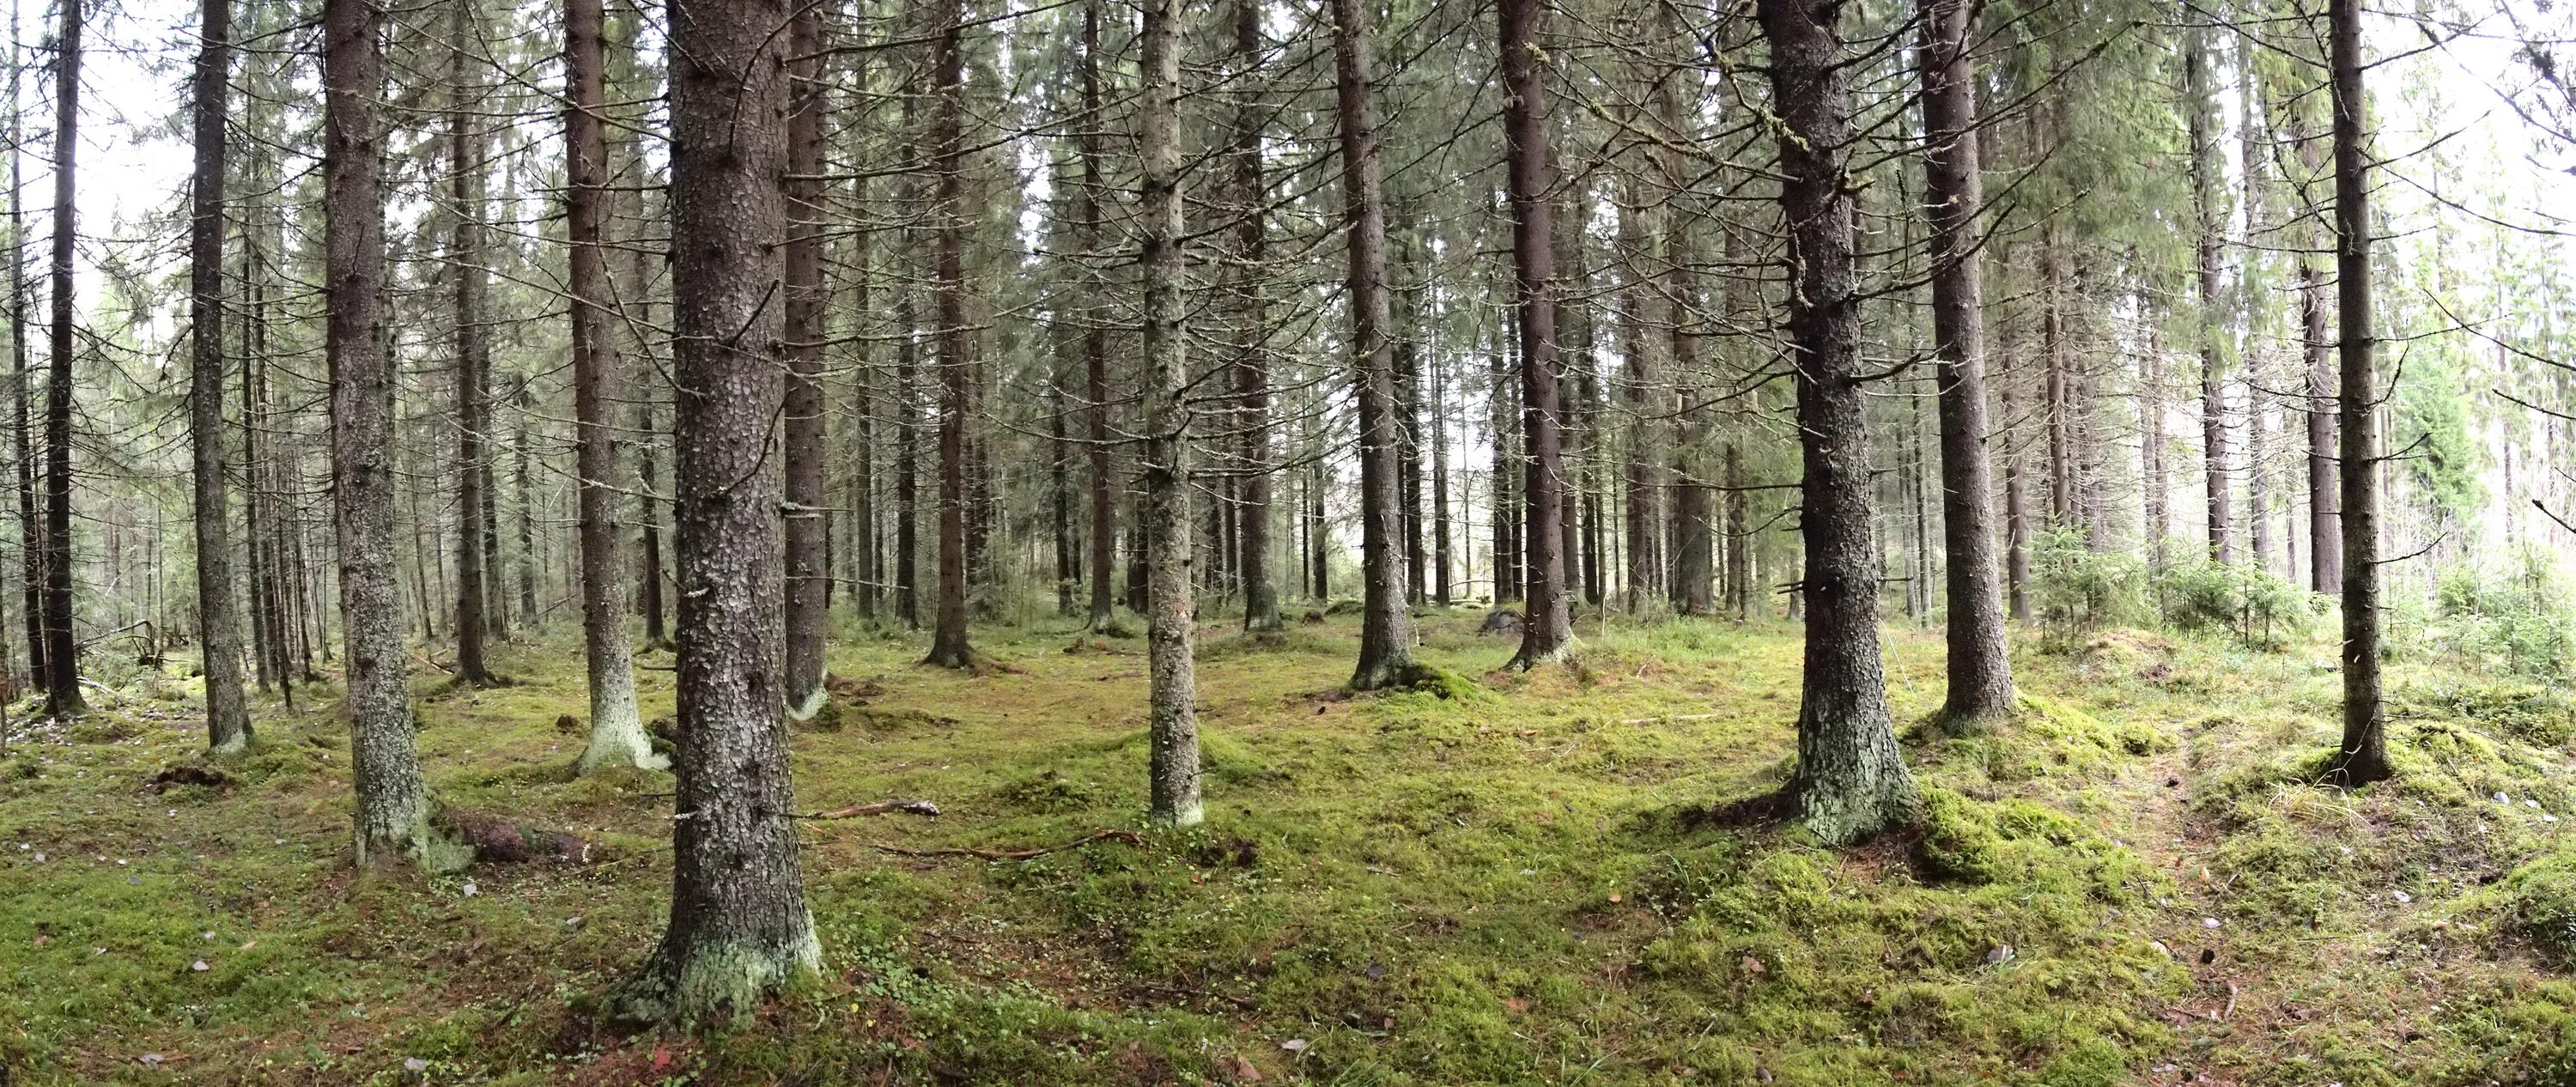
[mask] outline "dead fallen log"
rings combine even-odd
[[[925,816],[936,816],[943,814],[934,802],[924,799],[888,800],[804,814],[795,818],[814,821],[836,820],[898,811]]]

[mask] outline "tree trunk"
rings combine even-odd
[[[429,826],[431,805],[422,776],[408,692],[393,544],[392,420],[395,378],[381,308],[384,285],[384,210],[381,180],[383,134],[376,109],[385,89],[380,10],[367,0],[325,0],[323,11],[325,112],[325,278],[334,478],[332,483],[354,782],[357,796],[356,857],[361,866],[398,857],[439,868],[460,860],[438,845]]]
[[[820,967],[820,948],[804,895],[778,674],[780,585],[777,476],[763,467],[774,452],[769,431],[782,405],[777,247],[787,227],[780,177],[786,152],[787,79],[783,53],[787,0],[738,0],[715,4],[673,0],[668,19],[674,63],[671,70],[671,190],[676,389],[679,397],[676,484],[679,602],[677,787],[670,920],[660,945],[613,1005],[623,1018],[642,1021],[746,1016],[787,981]]]
[[[1245,336],[1235,370],[1243,459],[1238,503],[1238,569],[1243,587],[1246,631],[1275,631],[1283,628],[1276,577],[1271,567],[1273,467],[1269,430],[1272,426],[1265,273],[1269,261],[1266,226],[1268,190],[1263,171],[1262,134],[1269,104],[1243,87],[1235,119],[1235,143],[1231,153],[1237,215],[1236,240]],[[1246,81],[1257,79],[1262,55],[1261,4],[1253,0],[1236,0],[1233,7],[1235,78]]]
[[[1872,517],[1864,393],[1859,383],[1859,288],[1855,256],[1855,204],[1845,178],[1853,141],[1838,5],[1796,0],[1758,0],[1757,16],[1771,49],[1771,82],[1780,121],[1781,194],[1790,258],[1789,327],[1803,468],[1800,525],[1806,548],[1802,588],[1807,619],[1796,769],[1784,793],[1792,816],[1827,843],[1848,844],[1913,819],[1918,793],[1896,742],[1886,701],[1870,540]]]
[[[619,359],[610,322],[610,290],[602,228],[609,180],[602,0],[567,0],[564,12],[566,36],[567,221],[572,363],[574,372],[581,604],[590,708],[590,737],[576,767],[584,772],[615,764],[663,768],[668,761],[652,752],[637,707],[626,622],[625,573],[615,525],[620,465],[610,412],[619,384]]]
[[[664,597],[665,567],[661,542],[661,502],[654,496],[660,486],[660,474],[655,451],[659,435],[651,400],[639,397],[637,404],[641,432],[639,476],[644,491],[639,511],[643,521],[640,543],[642,572],[641,583],[645,641],[648,647],[661,648],[671,645],[666,626],[667,610]]]
[[[449,0],[450,21],[447,154],[450,237],[448,267],[452,296],[454,369],[458,442],[456,462],[457,498],[455,613],[456,681],[481,686],[494,681],[486,659],[486,637],[491,628],[486,580],[492,530],[487,446],[491,425],[488,346],[483,311],[487,285],[482,230],[485,191],[480,140],[473,127],[475,103],[469,99],[468,37],[477,31],[472,7],[481,0]]]
[[[2215,207],[2217,152],[2212,126],[2208,48],[2205,29],[2196,24],[2186,30],[2184,54],[2191,181],[2196,224],[2198,305],[2195,326],[2201,364],[2200,379],[2209,556],[2222,563],[2234,562],[2228,475],[2228,457],[2223,384],[2224,364],[2220,346],[2220,237],[2222,225]]]
[[[47,643],[43,589],[45,548],[37,507],[30,405],[32,381],[27,339],[28,309],[22,167],[24,148],[21,66],[14,62],[19,55],[18,30],[13,19],[11,31],[11,104],[8,140],[10,164],[9,228],[9,297],[11,336],[11,396],[13,412],[12,438],[17,492],[24,621],[31,687],[43,691],[51,680],[44,654]]]
[[[944,0],[933,43],[934,88],[937,95],[931,140],[936,193],[932,212],[938,328],[933,332],[941,390],[939,437],[940,470],[938,596],[933,646],[925,662],[948,668],[970,668],[976,656],[967,641],[968,567],[967,416],[972,396],[973,367],[966,357],[964,258],[963,119],[962,0]]]
[[[1363,616],[1359,657],[1350,685],[1355,690],[1377,690],[1403,683],[1412,666],[1413,629],[1407,609],[1400,480],[1401,425],[1396,416],[1395,373],[1388,323],[1387,239],[1373,70],[1372,11],[1359,0],[1332,0],[1338,121],[1347,240],[1346,298],[1353,322],[1354,391],[1360,446],[1362,516]]]
[[[1141,4],[1140,81],[1136,123],[1141,170],[1139,266],[1142,280],[1140,353],[1145,369],[1141,400],[1148,595],[1150,821],[1187,827],[1202,821],[1198,725],[1195,697],[1192,528],[1190,514],[1188,388],[1181,261],[1184,232],[1178,105],[1181,88],[1175,23],[1177,0],[1146,0]]]
[[[1508,184],[1513,218],[1516,300],[1520,341],[1521,415],[1526,457],[1525,516],[1527,597],[1521,646],[1509,666],[1525,670],[1563,656],[1572,638],[1567,601],[1563,539],[1565,477],[1560,446],[1553,237],[1549,200],[1555,188],[1547,140],[1547,117],[1537,35],[1546,0],[1498,0],[1498,12]]]
[[[1088,555],[1090,582],[1088,629],[1092,634],[1108,634],[1115,628],[1113,583],[1116,575],[1117,525],[1109,419],[1108,349],[1105,316],[1095,304],[1084,311],[1083,351],[1086,380],[1087,470],[1090,506]],[[1099,54],[1102,0],[1086,0],[1083,10],[1081,78],[1083,119],[1076,148],[1081,161],[1081,183],[1076,195],[1078,246],[1085,259],[1094,259],[1102,244],[1102,220],[1099,201],[1104,182],[1098,133],[1102,123]]]
[[[825,464],[828,437],[822,383],[827,297],[823,274],[824,195],[823,142],[828,123],[822,68],[822,16],[812,4],[798,7],[788,29],[790,65],[787,163],[783,191],[788,216],[783,297],[787,364],[784,404],[785,547],[784,678],[787,713],[792,720],[808,720],[823,708],[829,571],[825,564]]]
[[[2326,275],[2312,252],[2302,252],[2300,267],[2300,297],[2303,338],[2310,532],[2310,585],[2318,593],[2339,591],[2344,580],[2336,474],[2337,402],[2334,342],[2330,337]],[[2312,174],[2323,164],[2321,143],[2302,127],[2293,134],[2303,161]],[[2321,211],[2310,212],[2320,248],[2330,230]]]
[[[2010,714],[2015,699],[1995,560],[1985,374],[1980,224],[1982,195],[1970,8],[1966,0],[1923,0],[1923,42],[1917,54],[1923,75],[1926,215],[1933,230],[1931,288],[1939,386],[1938,401],[1946,607],[1946,701],[1938,716],[1954,732]]]
[[[2347,789],[2394,775],[2385,750],[2381,671],[2380,584],[2377,532],[2379,497],[2374,477],[2380,461],[2376,446],[2374,351],[2370,250],[2363,33],[2359,0],[2328,0],[2330,42],[2339,331],[2340,523],[2342,540],[2343,736],[2327,776]]]
[[[87,707],[78,682],[77,647],[73,628],[71,550],[73,360],[75,351],[73,262],[76,238],[76,163],[82,16],[82,0],[61,0],[61,21],[56,43],[56,106],[49,368],[46,407],[47,435],[46,443],[43,616],[49,716],[60,718],[86,713]]]
[[[228,75],[233,53],[230,0],[201,0],[201,44],[193,81],[193,127],[195,157],[191,206],[191,328],[192,370],[190,400],[199,616],[210,751],[221,756],[245,750],[251,730],[242,683],[236,587],[233,583],[225,482],[225,437],[222,412],[226,368],[223,332]]]

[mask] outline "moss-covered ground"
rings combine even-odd
[[[1426,619],[1427,689],[1372,697],[1341,693],[1357,639],[1348,617],[1253,641],[1212,623],[1200,643],[1207,825],[1179,833],[1144,828],[1143,645],[1044,625],[977,631],[995,666],[975,677],[919,668],[920,638],[846,629],[834,648],[837,711],[792,741],[802,807],[926,798],[940,810],[805,821],[805,870],[829,969],[751,1021],[685,1035],[621,1035],[590,1018],[590,1001],[643,959],[661,928],[671,779],[643,770],[573,779],[584,702],[571,635],[514,642],[499,660],[515,685],[473,692],[421,681],[422,749],[434,790],[454,809],[578,837],[586,848],[434,878],[349,868],[347,746],[327,689],[304,692],[301,714],[261,700],[258,745],[216,784],[146,785],[203,746],[187,680],[128,682],[68,730],[22,721],[0,768],[0,1083],[1563,1084],[2576,1084],[2576,856],[2566,697],[2400,663],[2395,674],[2401,780],[2348,795],[2307,783],[2334,731],[2337,683],[2325,645],[2262,656],[2146,633],[2110,632],[2047,652],[2018,642],[2025,711],[1980,737],[1908,742],[1928,798],[1922,828],[1841,853],[1727,814],[1785,778],[1797,697],[1797,631],[1696,622],[1586,626],[1574,661],[1527,676],[1494,673],[1513,647],[1474,636],[1478,613]],[[1893,632],[1890,695],[1905,722],[1939,704],[1938,636]],[[1132,831],[1014,861],[886,851],[1058,847],[1103,830]],[[670,672],[641,673],[647,719],[671,713]]]

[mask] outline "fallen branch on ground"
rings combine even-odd
[[[943,813],[934,803],[925,799],[891,800],[851,806],[832,810],[808,813],[795,818],[807,820],[835,820],[898,811],[927,816],[937,816]]]
[[[1077,847],[1101,840],[1113,839],[1141,845],[1144,841],[1137,833],[1128,830],[1103,829],[1062,844],[1015,851],[984,850],[966,847],[943,847],[917,848],[862,841],[853,844],[891,854],[913,857],[969,856],[987,860],[1022,860]]]

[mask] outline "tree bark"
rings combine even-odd
[[[419,764],[402,641],[393,541],[392,419],[395,377],[383,325],[384,211],[381,179],[383,135],[375,105],[383,99],[382,11],[367,0],[325,0],[323,11],[325,114],[324,178],[327,345],[330,367],[334,514],[339,560],[339,592],[357,809],[355,848],[359,865],[402,857],[435,869],[459,860],[439,845],[429,826],[431,807]]]
[[[1355,690],[1377,690],[1400,684],[1411,668],[1412,626],[1407,608],[1400,485],[1400,424],[1396,416],[1386,258],[1387,237],[1375,101],[1370,10],[1359,0],[1332,0],[1339,141],[1341,154],[1347,262],[1346,299],[1352,318],[1353,383],[1360,443],[1362,518],[1363,612],[1359,658],[1350,685]]]
[[[1885,695],[1870,537],[1872,513],[1864,398],[1859,371],[1859,288],[1855,255],[1855,204],[1847,173],[1853,134],[1838,0],[1758,0],[1757,16],[1771,49],[1771,83],[1780,122],[1781,203],[1788,226],[1790,347],[1795,361],[1797,416],[1804,473],[1800,525],[1805,544],[1804,598],[1807,617],[1797,765],[1784,794],[1793,817],[1827,843],[1847,844],[1912,820],[1919,800],[1895,739]]]
[[[1094,634],[1108,634],[1115,628],[1113,583],[1116,575],[1116,509],[1109,421],[1108,345],[1105,316],[1096,305],[1085,308],[1082,346],[1086,378],[1085,415],[1090,512],[1088,555],[1090,590],[1087,629]],[[1082,121],[1076,147],[1081,163],[1081,183],[1076,195],[1078,245],[1085,260],[1093,258],[1102,244],[1099,196],[1104,183],[1098,134],[1102,111],[1099,56],[1102,0],[1086,0],[1083,11],[1081,81]]]
[[[784,402],[785,545],[784,678],[787,712],[791,720],[808,720],[823,708],[829,571],[825,564],[825,462],[828,437],[822,383],[827,297],[823,274],[824,195],[822,149],[828,121],[822,70],[822,16],[814,5],[799,6],[788,29],[790,63],[787,164],[782,189],[788,215],[783,296],[787,366]]]
[[[1245,330],[1235,374],[1243,448],[1243,473],[1236,508],[1239,520],[1238,567],[1243,587],[1246,631],[1275,631],[1283,628],[1276,577],[1272,569],[1272,464],[1270,371],[1264,270],[1269,261],[1266,228],[1268,190],[1263,171],[1262,138],[1267,104],[1247,86],[1238,89],[1232,164],[1237,214],[1237,264]],[[1257,0],[1236,0],[1234,4],[1234,77],[1247,83],[1258,78],[1262,52],[1261,5]]]
[[[14,21],[11,30],[10,109],[9,284],[12,367],[11,372],[12,436],[18,506],[23,610],[31,688],[44,691],[51,679],[45,656],[47,642],[43,588],[45,550],[37,503],[30,407],[32,380],[27,339],[28,305],[22,165],[24,142],[18,31]]]
[[[963,119],[962,0],[945,0],[933,34],[935,110],[931,140],[936,193],[932,212],[938,328],[933,333],[941,391],[939,434],[939,536],[938,591],[933,646],[925,662],[948,668],[970,668],[976,657],[968,642],[967,417],[972,397],[973,368],[966,356],[965,287],[963,265]]]
[[[603,0],[567,0],[565,10],[567,217],[571,346],[574,377],[581,601],[591,723],[589,739],[576,767],[584,773],[614,764],[664,768],[668,760],[652,751],[637,706],[626,621],[625,572],[615,524],[621,466],[609,412],[619,383],[619,358],[610,321],[612,303],[602,225],[609,196]]]
[[[778,672],[780,591],[777,476],[764,465],[774,453],[769,430],[782,405],[781,317],[771,297],[779,288],[786,213],[779,179],[786,154],[787,80],[783,47],[791,6],[784,0],[672,0],[667,18],[671,37],[671,204],[678,434],[676,485],[679,600],[677,793],[674,818],[673,893],[668,927],[649,961],[612,1004],[623,1019],[653,1021],[745,1016],[790,979],[820,967],[820,948],[803,889]]]
[[[252,731],[243,689],[236,587],[233,583],[225,481],[225,436],[222,415],[226,371],[224,325],[228,77],[233,53],[230,0],[201,0],[201,45],[194,72],[192,114],[195,156],[191,203],[191,330],[192,370],[190,400],[199,616],[210,752],[222,756],[246,749]]]
[[[2344,582],[2336,458],[2338,400],[2334,342],[2330,335],[2328,288],[2325,272],[2312,252],[2302,252],[2299,274],[2303,338],[2310,532],[2310,585],[2318,593],[2339,591]],[[2322,166],[2323,150],[2319,140],[2302,125],[2294,134],[2304,164],[2312,173]],[[2321,208],[2310,212],[2319,249],[2332,233]]]
[[[1178,105],[1181,89],[1174,0],[1143,0],[1136,127],[1141,169],[1139,266],[1142,280],[1140,354],[1145,367],[1141,401],[1146,517],[1150,795],[1149,820],[1172,827],[1202,822],[1198,725],[1194,663],[1193,539],[1190,512],[1188,387],[1181,262],[1184,233]]]
[[[1931,291],[1939,384],[1938,401],[1946,607],[1946,701],[1938,716],[1951,731],[1964,730],[2011,713],[2015,700],[1996,566],[1985,376],[1980,222],[1982,197],[1971,9],[1966,0],[1923,0],[1923,42],[1917,54],[1923,81],[1926,215],[1931,227]]]
[[[483,311],[487,285],[482,228],[485,189],[479,137],[473,126],[475,103],[469,99],[468,37],[477,31],[472,9],[479,0],[448,0],[450,19],[447,153],[450,230],[448,273],[451,277],[457,437],[456,471],[458,512],[455,547],[456,580],[454,603],[457,682],[480,686],[494,681],[486,660],[486,637],[491,629],[486,563],[492,553],[492,495],[489,489],[488,439],[491,427],[489,355]]]
[[[2358,0],[2328,0],[2331,77],[2339,335],[2340,523],[2342,540],[2343,736],[2328,773],[2329,780],[2347,788],[2389,778],[2394,774],[2385,749],[2381,670],[2380,585],[2377,532],[2379,498],[2374,475],[2379,466],[2373,398],[2375,389],[2368,193],[2369,180],[2361,9]]]
[[[76,237],[76,163],[82,21],[82,0],[61,0],[61,21],[57,37],[54,187],[46,441],[43,617],[49,715],[59,718],[84,714],[88,708],[78,682],[77,647],[73,630],[71,550],[73,360],[75,348],[73,263]]]
[[[1500,0],[1497,7],[1502,75],[1508,187],[1513,218],[1516,308],[1519,322],[1521,407],[1526,459],[1525,530],[1526,605],[1521,646],[1508,666],[1524,670],[1562,657],[1572,639],[1566,588],[1563,536],[1565,478],[1561,449],[1551,195],[1555,187],[1547,140],[1547,118],[1537,37],[1546,0]]]
[[[2212,126],[2208,48],[2205,29],[2196,24],[2186,30],[2184,55],[2192,188],[2196,227],[2198,304],[2195,326],[2201,364],[2200,375],[2208,547],[2210,556],[2220,563],[2234,562],[2228,472],[2228,449],[2223,388],[2224,362],[2220,347],[2220,219],[2215,207],[2217,152]]]

